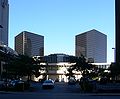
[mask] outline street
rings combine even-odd
[[[120,96],[114,96],[100,95],[95,95],[97,96],[91,95],[82,95],[78,93],[74,94],[76,93],[10,93],[6,94],[0,94],[0,99],[89,99],[87,98],[92,99],[119,99],[120,97]]]
[[[35,89],[35,92],[40,93],[80,93],[81,91],[80,92],[80,88],[79,84],[73,85],[68,85],[68,83],[60,82],[56,82],[55,85],[56,86],[52,89],[42,89],[41,83],[32,83],[32,85]]]
[[[28,92],[27,91],[23,92],[0,92],[0,99],[89,99],[87,98],[92,99],[109,99],[107,98],[112,99],[116,99],[120,98],[120,95],[118,94],[115,95],[111,94],[104,94],[106,93],[100,94],[86,93],[82,93],[80,90],[79,85],[69,85],[66,83],[57,83],[55,84],[55,88],[53,89],[49,89],[45,90],[41,88],[41,84],[39,83],[33,83],[32,86],[34,86],[35,89],[32,90]]]

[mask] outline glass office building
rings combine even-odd
[[[15,49],[18,53],[19,54],[23,55],[27,55],[31,57],[36,56],[44,56],[44,36],[29,32],[25,31],[22,32],[15,37]]]
[[[97,63],[103,63],[107,62],[107,36],[104,34],[94,29],[89,31],[88,31],[84,33],[79,34],[75,36],[75,54],[78,58],[79,57],[82,55],[88,59],[88,61],[94,62]]]

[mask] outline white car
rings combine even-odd
[[[45,80],[42,85],[42,87],[43,89],[54,88],[54,81],[52,80]]]

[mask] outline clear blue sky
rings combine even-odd
[[[95,29],[107,35],[107,58],[108,62],[110,62],[114,61],[114,50],[111,48],[115,46],[114,42],[115,40],[115,21],[114,0],[9,0],[9,14],[9,46],[14,49],[14,37],[18,34],[23,31],[27,31],[42,35],[44,36],[44,38],[45,44],[44,42],[45,50],[45,55],[48,55],[54,53],[63,53],[71,55],[75,55],[75,35],[88,31],[92,29]]]

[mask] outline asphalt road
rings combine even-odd
[[[94,95],[86,94],[72,93],[32,93],[26,92],[28,93],[0,93],[0,99],[120,99],[120,96],[118,95],[103,95],[105,94],[101,95]]]
[[[36,89],[32,92],[35,92],[40,93],[38,92],[43,93],[80,93],[81,91],[80,92],[80,88],[79,84],[73,85],[68,85],[68,83],[60,82],[56,82],[55,85],[56,86],[52,89],[42,89],[41,83],[32,83],[33,88],[34,88]]]
[[[69,85],[66,83],[57,83],[55,84],[55,88],[53,89],[44,90],[41,88],[41,84],[39,83],[32,83],[32,86],[35,88],[30,90],[31,91],[19,92],[0,92],[0,99],[120,99],[120,94],[111,94],[101,93],[103,94],[82,93],[80,90],[80,86],[78,85]]]

